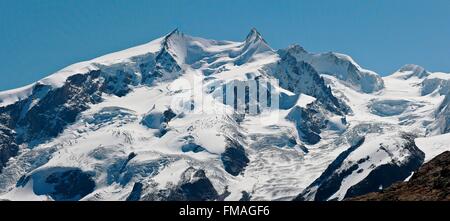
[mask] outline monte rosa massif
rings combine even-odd
[[[290,200],[320,201],[354,199],[371,192],[382,192],[393,184],[406,182],[412,177],[416,184],[423,164],[428,168],[432,159],[450,149],[450,74],[428,71],[417,65],[406,65],[386,77],[361,67],[349,56],[337,53],[310,53],[297,44],[278,50],[272,49],[256,29],[252,29],[243,42],[210,40],[187,35],[177,30],[146,44],[69,66],[33,84],[17,89],[0,92],[0,200],[149,200],[153,201]],[[440,174],[448,177],[449,172]]]

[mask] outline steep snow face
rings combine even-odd
[[[450,94],[447,94],[437,109],[435,113],[435,122],[432,123],[430,128],[429,129],[430,133],[433,134],[449,133],[450,131]]]
[[[292,54],[297,60],[306,62],[312,65],[320,74],[333,76],[345,83],[347,85],[359,91],[370,93],[383,89],[384,83],[381,77],[374,72],[361,68],[350,56],[333,52],[314,54],[308,52],[298,45],[292,45],[288,49],[279,51],[281,54],[288,53]]]
[[[422,89],[421,93],[423,96],[431,94],[432,95],[438,94],[439,95],[445,95],[450,93],[450,74],[437,72],[438,73],[430,73],[422,82]]]
[[[265,41],[257,30],[253,28],[250,32],[246,38],[245,43],[242,47],[237,55],[237,59],[234,63],[238,65],[251,61],[255,59],[254,55],[259,54],[268,54],[266,53],[272,54],[273,50],[268,46],[266,41]]]
[[[7,90],[9,91],[4,91],[0,92],[0,107],[9,105],[14,103],[18,101],[19,100],[25,99],[31,95],[34,84],[32,84],[17,89]]]
[[[338,113],[346,113],[349,111],[346,106],[333,96],[330,88],[326,85],[324,80],[316,70],[308,63],[296,60],[296,59],[289,51],[281,54],[281,58],[274,72],[274,76],[279,80],[280,86],[296,94],[303,93],[314,97],[321,102],[331,111]]]
[[[296,198],[300,200],[317,200],[319,201],[341,199],[354,196],[364,193],[377,191],[386,187],[399,180],[405,179],[423,163],[424,155],[415,145],[412,136],[405,134],[386,134],[380,133],[367,136],[367,140],[363,137],[353,145],[339,155],[328,167],[302,194]],[[369,136],[377,136],[376,140]]]
[[[450,151],[450,146],[448,143],[450,139],[450,134],[442,134],[440,135],[433,136],[427,137],[423,137],[415,139],[415,142],[418,147],[425,153],[425,162],[429,161],[438,155],[446,151]]]

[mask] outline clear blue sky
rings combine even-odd
[[[300,0],[254,1],[246,0],[163,0],[126,0],[0,0],[0,90],[11,89],[31,83],[70,64],[147,42],[163,35],[177,27],[182,31],[190,35],[216,39],[243,40],[251,27],[256,27],[273,48],[280,49],[296,42],[312,52],[336,51],[351,55],[360,65],[384,75],[390,73],[407,63],[419,64],[430,70],[450,72],[450,0],[331,0],[327,1],[315,0],[306,1]]]

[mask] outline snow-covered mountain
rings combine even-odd
[[[348,86],[360,91],[367,93],[375,92],[383,89],[384,85],[382,78],[377,74],[375,72],[364,69],[357,64],[350,56],[333,52],[315,54],[307,52],[305,49],[298,45],[293,45],[285,50],[281,50],[281,53],[288,53],[295,57],[299,61],[303,61],[311,65],[321,74],[334,76],[336,78],[342,80],[342,82]]]
[[[298,45],[279,50],[273,50],[256,29],[252,29],[243,42],[219,41],[189,36],[177,30],[146,44],[69,66],[35,83],[21,88],[0,93],[0,199],[17,200],[297,200],[330,200],[359,195],[385,188],[394,182],[407,179],[424,161],[450,148],[445,142],[434,142],[450,131],[450,74],[428,72],[417,65],[408,65],[386,78],[363,68],[347,55],[335,53],[309,53]]]

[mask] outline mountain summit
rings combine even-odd
[[[403,78],[406,79],[413,77],[422,78],[427,77],[430,73],[422,67],[418,65],[410,64],[406,64],[408,65],[405,65],[401,68],[398,71],[398,76]]]
[[[259,41],[261,41],[265,43],[266,43],[262,36],[256,29],[257,28],[252,28],[247,36],[245,41],[248,43],[255,43]]]

